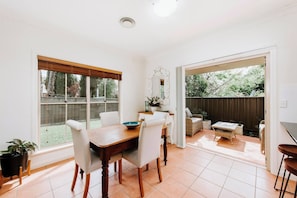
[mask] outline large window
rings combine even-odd
[[[99,115],[100,112],[111,111],[118,110],[119,105],[118,94],[118,83],[121,78],[121,74],[116,73],[113,71],[109,71],[96,68],[96,70],[92,67],[44,57],[39,57],[38,65],[40,78],[39,88],[40,92],[40,119],[39,136],[40,148],[43,149],[68,143],[72,141],[71,132],[69,128],[64,123],[69,119],[73,119],[79,121],[84,124],[86,128],[93,128],[101,126]]]

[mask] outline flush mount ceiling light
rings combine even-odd
[[[164,17],[168,16],[174,12],[177,6],[177,0],[153,0],[153,4],[155,13],[159,16]]]
[[[129,17],[124,17],[120,19],[120,23],[123,27],[127,28],[131,28],[135,26],[135,20]]]

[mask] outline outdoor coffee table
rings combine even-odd
[[[235,132],[238,125],[237,123],[222,122],[220,121],[212,125],[212,129],[214,130],[215,134],[214,141],[218,135],[219,136],[229,139],[231,142],[232,144],[232,138],[237,136],[236,135]]]

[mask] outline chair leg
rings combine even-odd
[[[280,190],[276,188],[276,186],[278,179],[281,168],[285,155],[283,154],[280,164],[276,178],[274,185],[274,189],[276,190]]]
[[[74,190],[74,186],[75,186],[78,173],[78,168],[79,170],[78,164],[75,164],[75,168],[74,175],[72,183],[71,190],[72,192]]]
[[[114,164],[114,172],[117,172],[117,161],[115,161]]]
[[[288,183],[288,182],[290,178],[291,173],[289,173],[285,186],[283,191],[282,192],[282,188],[280,192],[280,197],[283,198],[285,194]]]
[[[138,173],[139,185],[140,189],[141,197],[144,197],[143,183],[142,180],[142,168],[138,168]]]
[[[281,197],[283,188],[283,186],[285,179],[286,174],[286,170],[285,168],[282,180],[281,186],[279,190],[280,190],[279,197]]]
[[[19,168],[19,180],[20,186],[22,183],[22,174],[23,170],[21,165]]]
[[[83,179],[83,176],[84,172],[81,168],[80,171],[81,179]]]
[[[162,182],[162,177],[160,163],[160,158],[157,158],[157,168],[159,177],[159,181]]]
[[[87,198],[88,191],[89,187],[90,179],[90,174],[89,172],[86,176],[85,188],[84,191],[83,198]]]
[[[296,182],[295,188],[294,197],[296,197],[297,195],[297,180]]]
[[[118,161],[118,167],[119,171],[118,175],[119,179],[119,183],[122,184],[122,159],[121,159],[119,160]]]
[[[149,169],[149,163],[147,163],[146,166],[146,171],[150,170]]]

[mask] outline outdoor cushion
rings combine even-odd
[[[186,117],[192,117],[193,116],[191,112],[188,107],[185,109],[186,115]]]

